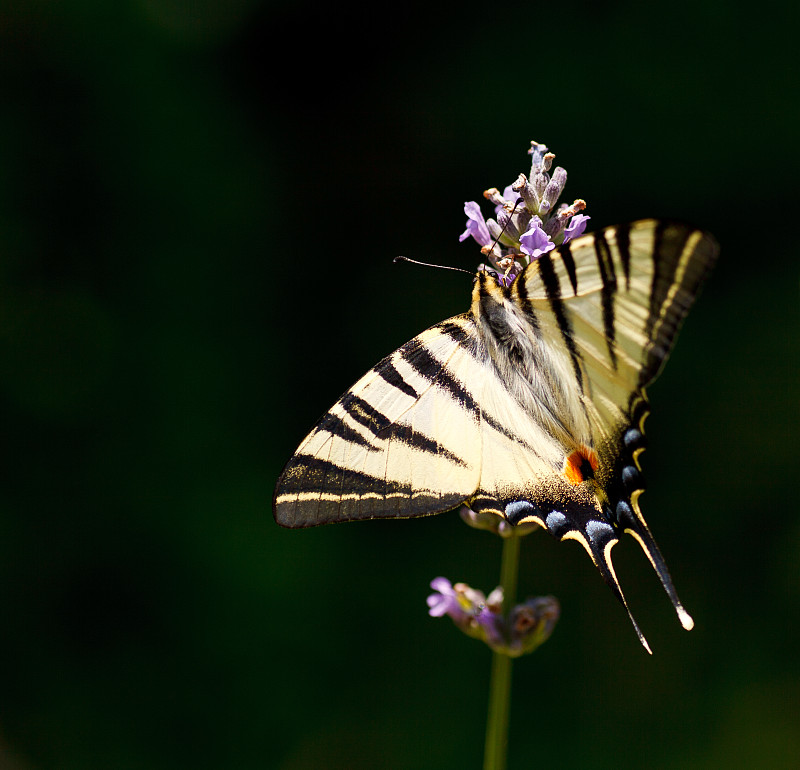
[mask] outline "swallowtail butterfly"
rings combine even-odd
[[[443,512],[464,503],[476,512],[492,512],[512,525],[535,521],[558,539],[579,541],[619,600],[627,607],[609,554],[623,532],[636,538],[656,571],[685,629],[694,625],[676,593],[663,558],[640,511],[639,497],[644,487],[639,458],[645,447],[644,423],[649,411],[645,390],[662,368],[681,324],[717,254],[718,247],[711,235],[681,223],[644,220],[582,236],[532,261],[508,288],[488,271],[477,272],[469,311],[429,328],[380,362],[352,386],[306,437],[279,477],[274,500],[275,519],[285,527],[304,527],[349,520],[413,517]],[[631,615],[639,640],[648,645]]]

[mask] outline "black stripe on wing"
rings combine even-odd
[[[573,289],[573,293],[576,297],[578,290],[576,265],[572,255],[569,243],[567,242],[560,247],[559,251],[562,260],[567,271],[570,282]]]
[[[409,517],[437,513],[451,509],[463,501],[463,495],[442,493],[436,490],[411,489],[409,482],[376,476],[356,470],[344,468],[319,457],[300,454],[294,456],[285,469],[274,502],[279,523],[283,526],[295,528],[308,527],[358,518],[364,519]],[[348,504],[355,499],[373,502],[358,516]]]
[[[445,458],[450,462],[461,467],[468,467],[463,459],[454,452],[449,450],[437,441],[421,432],[414,430],[411,426],[394,424],[381,432],[379,438],[397,440],[414,449],[433,456]]]
[[[443,389],[466,410],[476,415],[480,414],[480,407],[472,396],[447,368],[423,347],[408,351],[401,348],[400,352],[404,360],[415,369],[417,373],[431,383]]]
[[[681,325],[703,282],[712,268],[718,253],[718,246],[711,236],[682,223],[670,222],[659,222],[655,230],[652,259],[654,264],[648,315],[644,331],[650,341],[646,349],[646,359],[639,378],[639,386],[644,387],[655,379],[669,354]]]
[[[457,455],[432,438],[410,426],[390,423],[387,418],[362,399],[352,394],[347,394],[340,403],[350,417],[360,424],[366,427],[380,440],[396,440],[414,449],[433,456],[442,457],[455,464],[466,467],[464,461]],[[333,412],[328,412],[317,426],[317,431],[324,431],[348,442],[375,451],[379,451],[378,447],[367,439],[355,428],[349,425],[341,418]]]
[[[332,435],[348,442],[371,450],[375,450],[375,446],[355,428],[349,425],[340,417],[332,412],[328,412],[321,420],[317,427],[317,431],[324,431]]]
[[[383,380],[396,389],[416,400],[420,396],[417,392],[403,377],[390,360],[385,360],[373,369]]]
[[[667,222],[659,222],[654,235],[653,257],[654,267],[648,317],[645,326],[645,335],[651,340],[656,321],[661,317],[663,307],[669,292],[675,281],[675,276],[691,230],[686,227],[679,227]]]
[[[416,388],[406,380],[396,367],[392,360],[396,354],[411,365],[417,373],[421,375],[428,384],[432,384],[444,364],[431,354],[419,338],[415,338],[404,345],[394,354],[373,367],[373,371],[392,387],[416,400],[420,395]],[[456,342],[474,355],[475,342],[474,333],[469,327],[453,319],[449,319],[434,327],[436,331]]]
[[[571,323],[566,314],[561,294],[560,282],[555,270],[551,254],[545,254],[538,259],[537,263],[550,306],[571,359],[577,382],[581,391],[583,391],[583,376],[579,360],[579,354],[574,337]],[[523,275],[520,280],[525,280]]]
[[[327,482],[327,477],[342,474],[343,486],[347,493],[356,496],[372,493],[383,496],[400,493],[409,493],[410,489],[407,484],[355,470],[344,468],[328,460],[311,455],[297,454],[292,459],[283,474],[280,492],[281,497],[309,491],[324,490],[330,486]]]
[[[599,231],[594,234],[595,251],[602,283],[601,296],[603,331],[605,336],[610,360],[613,368],[617,370],[616,340],[614,304],[614,298],[617,291],[617,282],[610,249],[605,236],[605,231]]]
[[[424,377],[432,384],[446,391],[463,409],[467,411],[477,420],[481,420],[505,437],[519,444],[525,449],[532,451],[531,447],[509,427],[501,423],[490,413],[483,410],[478,402],[466,388],[447,367],[443,365],[422,346],[411,350],[400,349],[400,353],[406,362],[410,364],[418,374]],[[470,335],[464,338],[464,348],[479,361],[474,336]],[[452,334],[460,334],[464,331],[459,326],[453,325]]]
[[[383,413],[376,409],[366,401],[353,393],[349,391],[340,401],[341,406],[349,416],[357,423],[367,428],[372,434],[376,436],[388,427],[392,423]]]
[[[629,224],[618,226],[615,230],[615,238],[625,276],[626,290],[630,290],[630,266],[631,262],[630,239],[630,234],[631,228]]]

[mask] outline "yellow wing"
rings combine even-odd
[[[480,409],[464,381],[474,372],[477,339],[473,320],[466,315],[450,319],[424,332],[379,363],[346,392],[304,440],[283,471],[276,488],[273,511],[279,524],[290,527],[306,527],[330,522],[361,519],[408,517],[436,513],[453,508],[474,492],[478,484],[481,460]]]

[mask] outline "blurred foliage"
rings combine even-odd
[[[676,216],[707,226],[722,243],[722,259],[654,389],[644,508],[697,628],[684,634],[634,542],[616,548],[619,575],[656,656],[644,655],[625,616],[581,551],[538,533],[523,543],[522,592],[558,595],[563,617],[550,643],[515,666],[510,767],[793,768],[800,764],[798,634],[800,531],[792,481],[798,416],[798,270],[793,240],[783,222],[798,171],[794,31],[784,18],[789,6],[714,2],[646,6],[632,2],[555,6],[397,6],[349,5],[230,0],[29,0],[0,8],[0,412],[3,428],[0,503],[0,766],[32,770],[102,768],[476,768],[481,752],[490,653],[424,612],[428,581],[439,573],[490,590],[498,579],[500,542],[464,526],[456,515],[288,532],[273,524],[269,508],[276,475],[312,422],[370,365],[423,328],[467,307],[469,285],[453,274],[391,264],[397,253],[471,268],[479,255],[456,240],[463,227],[462,203],[525,172],[529,139],[547,142],[570,173],[566,196],[587,198],[593,227],[644,216]]]

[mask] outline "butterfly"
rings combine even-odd
[[[278,479],[274,500],[274,519],[285,527],[309,527],[331,522],[437,514],[463,504],[478,513],[493,513],[512,525],[534,522],[559,539],[578,541],[626,610],[642,644],[651,651],[625,600],[609,554],[623,532],[631,534],[645,552],[686,630],[694,623],[680,602],[661,553],[640,511],[639,498],[645,486],[639,458],[645,447],[644,422],[650,411],[645,389],[658,375],[673,345],[680,326],[718,254],[718,245],[710,234],[678,222],[643,220],[581,236],[533,260],[510,286],[493,272],[481,269],[475,277],[470,310],[429,328],[377,364],[350,388],[304,439]]]

